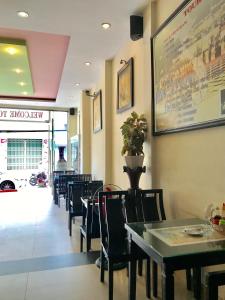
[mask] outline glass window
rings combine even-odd
[[[39,165],[42,160],[42,140],[40,139],[8,139],[7,150],[7,169],[10,170],[34,169],[38,169]]]

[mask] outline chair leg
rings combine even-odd
[[[141,258],[139,261],[138,259],[138,275],[141,276],[142,276],[143,262]]]
[[[187,289],[190,290],[192,289],[192,286],[191,281],[192,283],[191,276],[191,269],[189,268],[190,269],[186,269],[186,281]]]
[[[89,252],[91,248],[91,239],[92,238],[88,237],[86,239],[86,245],[87,249],[86,247],[87,252]]]
[[[151,262],[149,257],[146,262],[146,294],[147,298],[149,298],[150,300],[151,296],[151,279],[150,266]]]
[[[101,264],[100,267],[100,281],[103,282],[104,282],[104,264],[105,258],[102,247],[101,249],[100,254],[100,260]]]
[[[81,231],[80,232],[80,252],[83,252],[83,235]]]
[[[156,299],[157,298],[158,292],[158,267],[156,262],[154,260],[152,266],[153,270],[152,268],[153,278],[153,295]]]
[[[209,282],[208,281],[207,296],[208,296],[207,300],[216,300],[220,299],[218,297],[218,286]]]
[[[109,278],[108,282],[109,286],[108,297],[109,295],[108,299],[110,300],[113,300],[113,265],[111,261],[109,259],[108,264],[108,272]]]
[[[72,218],[70,214],[69,215],[68,221],[69,235],[72,236]]]
[[[194,268],[193,271],[193,285],[194,297],[197,299],[201,299],[201,268]]]

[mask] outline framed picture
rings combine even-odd
[[[93,100],[93,130],[95,133],[101,130],[102,128],[102,96],[101,89],[95,96]]]
[[[205,1],[199,0],[186,0],[178,8],[166,21],[151,38],[152,59],[153,115],[153,134],[158,135],[186,130],[223,125],[225,124],[225,12],[225,0],[209,0]]]
[[[133,58],[130,58],[120,70],[118,71],[117,76],[117,112],[121,112],[126,110],[128,109],[134,105],[133,78]]]

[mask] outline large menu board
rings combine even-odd
[[[154,120],[153,131],[155,135],[177,131],[225,124],[225,0],[193,0],[191,1],[185,1],[181,7],[167,20],[151,39],[152,45],[153,89],[153,104]]]

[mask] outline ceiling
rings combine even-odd
[[[29,32],[33,35],[47,34],[51,36],[67,37],[69,41],[64,67],[62,65],[62,60],[54,60],[55,63],[59,62],[63,70],[61,76],[56,78],[56,81],[51,78],[49,66],[43,61],[51,60],[49,52],[40,50],[41,44],[36,43],[35,49],[30,49],[30,59],[34,50],[39,56],[39,63],[45,68],[45,86],[42,91],[43,95],[50,84],[56,84],[57,79],[59,84],[56,95],[56,102],[46,102],[10,100],[0,100],[0,105],[12,105],[10,104],[36,106],[59,107],[67,108],[72,107],[79,106],[81,91],[85,89],[90,89],[99,80],[101,69],[105,60],[111,58],[116,54],[120,47],[129,40],[129,16],[133,14],[140,14],[150,0],[55,0],[9,0],[0,0],[0,18],[1,22],[0,35],[7,36],[3,32],[16,29],[19,36],[19,31]],[[22,19],[17,16],[17,11],[27,11],[30,17]],[[109,22],[113,26],[108,30],[103,30],[101,26],[102,22]],[[92,64],[88,67],[83,64],[88,60]],[[46,39],[46,43],[52,44],[50,39]],[[60,48],[55,45],[56,52]],[[76,83],[81,83],[77,87]]]

